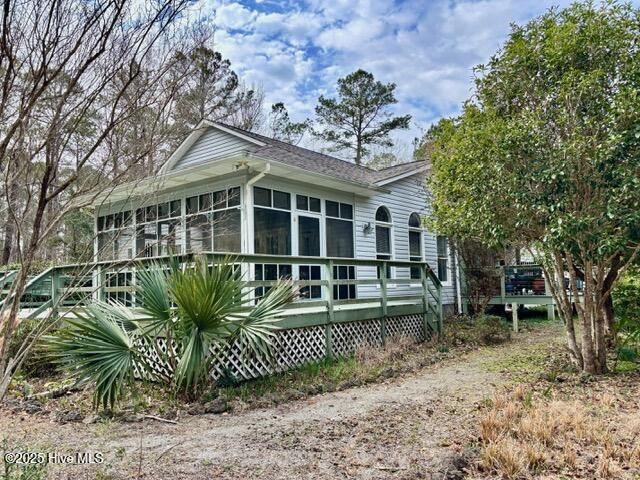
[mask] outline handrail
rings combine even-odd
[[[37,283],[41,280],[48,276],[55,270],[60,267],[49,267],[34,277],[27,281],[25,285],[25,294],[29,288]],[[8,295],[4,299],[0,300],[0,306],[2,306],[6,301],[11,299],[15,296],[15,292],[10,295]],[[16,273],[17,275],[17,270]]]
[[[394,286],[411,288],[414,284],[421,290],[422,294],[408,295],[418,300],[422,297],[425,326],[435,330],[434,326],[428,318],[434,317],[437,322],[436,327],[440,330],[442,319],[442,284],[428,262],[401,260],[388,260],[334,257],[296,256],[210,252],[194,253],[147,257],[125,260],[108,260],[89,263],[68,264],[55,267],[51,267],[29,281],[28,287],[34,286],[47,275],[51,277],[51,294],[45,293],[47,307],[32,301],[38,313],[47,308],[56,309],[71,302],[82,302],[93,293],[103,298],[106,294],[122,292],[131,293],[135,291],[135,285],[107,286],[107,281],[113,275],[155,263],[162,263],[174,260],[180,263],[187,263],[200,256],[205,256],[210,262],[230,258],[232,262],[240,264],[268,264],[317,265],[323,268],[323,280],[292,280],[297,287],[320,286],[323,292],[322,298],[303,300],[295,304],[301,308],[313,305],[323,305],[326,309],[328,323],[332,323],[334,318],[334,309],[341,305],[376,302],[380,302],[380,311],[383,319],[387,314],[388,301],[402,296],[403,292],[388,292]],[[333,287],[345,285],[370,286],[378,286],[380,291],[378,296],[356,299],[333,299]],[[381,273],[378,278],[366,278],[344,279],[333,278],[333,266],[376,267]],[[408,270],[420,266],[421,279],[386,277],[387,267],[395,267]],[[63,280],[76,277],[91,280],[91,286],[80,283],[74,286],[67,286],[65,294],[61,295]],[[279,280],[254,280],[248,279],[246,283],[247,288],[267,287],[276,285]],[[75,294],[82,294],[82,299],[70,298]]]

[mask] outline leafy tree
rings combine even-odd
[[[387,107],[397,103],[394,93],[397,86],[393,83],[385,84],[376,80],[371,73],[360,69],[338,80],[338,99],[319,96],[315,112],[319,130],[313,129],[314,136],[332,144],[332,151],[348,150],[353,151],[355,163],[360,165],[369,151],[367,147],[374,145],[389,147],[394,145],[389,135],[394,130],[408,128],[411,115],[393,117]]]
[[[613,330],[605,308],[617,279],[638,254],[640,213],[640,51],[636,46],[640,33],[640,11],[627,4],[605,3],[597,7],[590,3],[576,3],[564,10],[553,9],[526,25],[514,27],[506,44],[487,64],[479,66],[474,100],[466,103],[460,117],[441,121],[435,132],[432,178],[434,228],[444,234],[457,235],[493,246],[512,244],[529,245],[538,253],[566,328],[569,348],[577,367],[588,373],[606,372],[606,343]],[[576,299],[577,319],[579,330],[574,324],[571,300]],[[584,283],[583,295],[578,293]]]
[[[301,141],[304,135],[309,130],[309,122],[306,120],[302,122],[292,122],[284,103],[280,102],[272,104],[268,122],[269,133],[271,137],[284,142],[296,145]]]

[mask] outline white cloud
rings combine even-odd
[[[212,1],[201,8],[216,9],[217,46],[247,82],[260,84],[264,87],[268,102],[284,101],[294,118],[301,119],[312,114],[318,95],[333,95],[337,79],[359,68],[367,69],[382,81],[396,83],[399,103],[394,108],[399,113],[410,113],[416,122],[424,127],[442,116],[455,114],[472,89],[472,67],[487,60],[507,37],[511,22],[523,23],[555,4],[566,5],[570,0],[406,0],[396,3],[391,0],[311,0],[287,3],[266,0],[253,7],[243,3]],[[397,135],[404,143],[421,132],[417,127]]]

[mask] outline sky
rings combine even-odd
[[[411,130],[395,134],[398,145],[408,147],[411,140],[439,118],[456,114],[462,102],[472,94],[473,67],[488,60],[507,38],[511,23],[523,24],[554,6],[567,6],[571,1],[557,0],[331,0],[282,1],[264,0],[244,1],[205,0],[197,6],[201,15],[215,14],[216,34],[215,38],[216,48],[231,61],[233,68],[247,83],[261,85],[266,95],[266,106],[283,101],[294,120],[311,117],[319,95],[334,95],[337,79],[360,68],[372,72],[378,80],[397,83],[396,95],[398,102],[393,108],[397,114],[412,114]]]

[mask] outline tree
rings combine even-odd
[[[268,120],[269,135],[273,138],[291,144],[297,145],[302,139],[304,135],[309,129],[309,124],[308,120],[301,122],[292,122],[284,103],[279,102],[272,105],[270,114]]]
[[[360,165],[368,152],[368,146],[375,145],[390,147],[394,145],[389,135],[394,130],[408,128],[411,115],[393,117],[387,107],[397,103],[394,93],[397,86],[393,83],[386,84],[375,80],[373,74],[360,69],[338,80],[338,99],[319,96],[315,112],[319,130],[313,129],[313,135],[332,144],[331,151],[349,150],[353,152],[356,164]]]
[[[442,120],[438,126],[432,153],[433,225],[437,231],[476,240],[491,246],[525,244],[537,250],[554,298],[565,323],[569,349],[577,367],[587,373],[606,372],[606,339],[612,334],[605,307],[619,276],[638,255],[640,226],[640,53],[636,45],[640,34],[640,12],[628,4],[606,3],[596,8],[592,3],[577,3],[562,11],[553,9],[524,26],[514,27],[504,47],[485,65],[478,67],[474,100],[466,103],[460,117]],[[579,330],[574,326],[572,299],[581,299],[575,303]]]
[[[119,127],[148,107],[161,111],[172,101],[170,75],[176,50],[183,49],[182,40],[173,26],[189,3],[181,0],[145,2],[122,1],[105,4],[75,2],[70,0],[45,0],[37,2],[5,2],[0,22],[0,175],[5,196],[17,185],[16,202],[8,201],[7,216],[15,227],[17,258],[21,266],[0,309],[0,399],[4,397],[10,381],[40,334],[52,325],[51,316],[41,321],[36,334],[19,346],[15,356],[8,356],[19,319],[20,299],[24,292],[31,265],[48,238],[67,214],[84,206],[125,177],[128,169],[149,154],[154,145],[124,150],[119,143],[106,141]],[[144,73],[146,81],[139,81]]]

